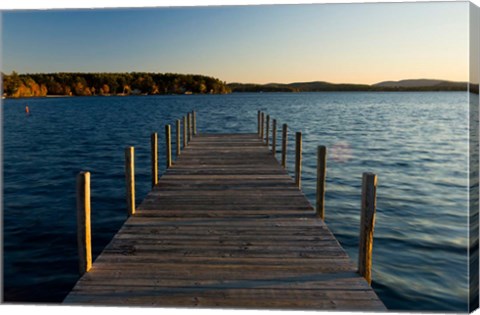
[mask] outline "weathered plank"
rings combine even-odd
[[[295,182],[262,142],[258,134],[199,134],[191,140],[172,166],[163,175],[153,189],[95,261],[90,272],[83,275],[63,303],[70,304],[167,306],[288,309],[386,310],[365,279],[358,274],[355,266],[323,221],[317,217],[314,209]]]

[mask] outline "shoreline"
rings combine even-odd
[[[476,91],[462,90],[382,90],[374,90],[370,91],[360,90],[345,91],[339,90],[329,90],[327,91],[303,91],[299,92],[287,91],[260,91],[256,92],[248,91],[237,91],[229,93],[221,94],[194,94],[160,94],[138,95],[131,94],[99,95],[82,96],[74,95],[54,95],[38,96],[18,97],[14,97],[2,96],[2,100],[9,99],[20,99],[43,98],[79,98],[102,97],[138,97],[161,96],[180,96],[203,95],[217,95],[240,94],[286,94],[309,93],[415,93],[450,92],[463,92],[467,93],[480,94]]]

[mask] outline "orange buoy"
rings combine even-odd
[[[29,109],[28,105],[26,105],[25,110],[26,114],[29,114]]]

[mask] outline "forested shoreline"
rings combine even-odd
[[[351,91],[360,92],[394,92],[403,91],[407,92],[418,91],[468,91],[478,94],[478,84],[469,84],[465,82],[455,82],[435,80],[430,80],[430,85],[423,85],[422,80],[404,80],[408,81],[418,81],[414,86],[401,86],[402,81],[394,82],[397,86],[389,82],[370,85],[362,84],[337,84],[319,81],[311,82],[301,82],[285,84],[272,83],[268,84],[227,83],[216,78],[200,75],[165,73],[149,73],[143,72],[121,73],[58,73],[36,74],[18,74],[14,72],[8,75],[2,73],[4,97],[13,98],[59,96],[77,96],[150,95],[187,94],[225,94],[235,92],[343,92]]]
[[[101,95],[105,96],[114,95],[148,95],[171,94],[224,94],[232,92],[226,83],[216,78],[200,75],[165,73],[146,73],[142,72],[124,73],[58,73],[36,74],[19,74],[14,72],[8,75],[2,73],[3,81],[3,96],[11,98],[57,96],[86,96]]]

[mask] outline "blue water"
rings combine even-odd
[[[329,153],[327,176],[326,209],[326,222],[353,260],[357,259],[359,223],[361,174],[367,170],[378,174],[377,216],[373,254],[373,287],[388,308],[399,310],[467,310],[468,284],[467,268],[468,220],[468,94],[459,92],[432,93],[348,93],[254,94],[122,97],[56,98],[5,100],[3,108],[4,296],[6,301],[59,303],[78,280],[76,242],[75,177],[81,169],[92,172],[92,213],[93,255],[97,256],[126,219],[124,181],[124,147],[135,146],[136,156],[137,204],[150,190],[150,133],[159,132],[160,158],[164,149],[163,132],[165,123],[171,124],[193,108],[197,111],[198,132],[257,132],[257,110],[265,111],[280,124],[289,123],[288,171],[293,172],[294,131],[303,131],[303,189],[310,201],[315,204],[316,145],[326,145]],[[28,117],[23,110],[28,103],[31,113]],[[164,163],[160,161],[160,172],[164,171]]]

